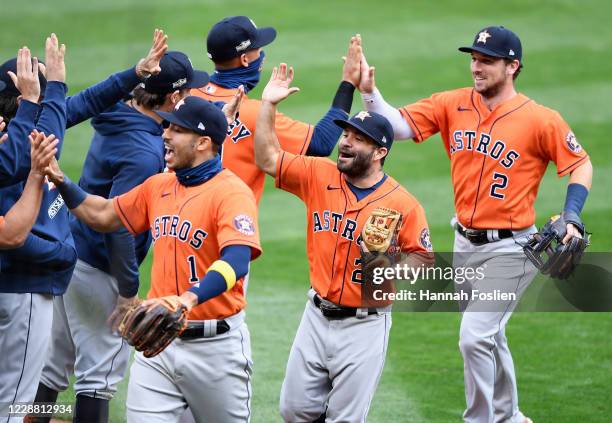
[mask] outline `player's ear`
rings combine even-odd
[[[248,67],[249,63],[249,61],[247,57],[246,53],[244,53],[239,56],[240,61],[240,65],[244,67]]]
[[[375,150],[373,158],[376,160],[379,160],[387,156],[388,152],[388,149],[385,147],[379,147]]]
[[[175,90],[175,91],[169,94],[172,105],[173,106],[177,104],[182,98],[181,94],[179,90]]]
[[[509,62],[507,62],[506,71],[508,75],[513,75],[517,72],[519,67],[520,67],[520,62],[517,60],[513,60]]]
[[[208,136],[200,136],[197,141],[196,144],[196,149],[201,152],[203,152],[209,149],[213,150],[212,149],[212,145],[213,145],[212,139]]]

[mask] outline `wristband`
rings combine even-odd
[[[78,207],[86,198],[88,194],[80,187],[76,184],[71,181],[67,176],[64,176],[64,182],[57,187],[67,207],[72,210]]]

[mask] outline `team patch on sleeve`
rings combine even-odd
[[[250,216],[244,214],[240,214],[235,217],[233,221],[234,226],[236,230],[245,235],[251,236],[255,234],[255,226],[253,220]]]
[[[423,247],[428,251],[432,251],[432,244],[430,238],[430,234],[428,228],[424,228],[421,232],[420,237],[420,242]]]
[[[577,139],[572,131],[569,131],[565,139],[567,148],[574,153],[579,153],[583,150]]]

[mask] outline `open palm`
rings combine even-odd
[[[275,104],[276,104],[283,100],[292,94],[299,91],[299,88],[290,86],[293,80],[294,72],[292,67],[287,68],[286,63],[281,63],[278,68],[274,67],[271,77],[262,94],[262,100]]]

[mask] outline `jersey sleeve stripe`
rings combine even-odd
[[[582,162],[589,157],[587,154],[569,166],[562,170],[557,172],[558,176],[563,176],[572,170],[576,167]]]
[[[278,176],[277,183],[277,188],[283,189],[282,188],[282,183],[283,161],[285,156],[285,152],[283,150],[280,160],[280,162],[277,169],[277,178]]]
[[[410,121],[409,124],[415,131],[415,134],[418,133],[418,137],[417,140],[419,141],[423,141],[424,139],[423,135],[420,129],[406,108],[405,107],[400,109],[400,113],[404,114]]]
[[[300,155],[302,155],[306,154],[306,150],[307,150],[310,143],[309,141],[312,128],[312,125],[308,125],[308,129],[304,142],[300,151]]]
[[[125,213],[122,209],[119,201],[119,197],[115,197],[114,202],[115,208],[121,220],[127,228],[132,234],[137,235],[137,233],[134,229],[132,225],[130,223]]]

